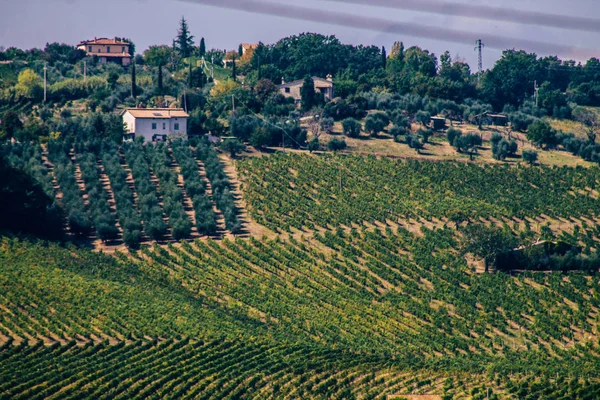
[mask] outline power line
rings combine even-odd
[[[534,11],[518,10],[501,7],[458,3],[436,0],[328,0],[328,1],[376,6],[438,14],[481,19],[551,27],[565,29],[596,32],[600,32],[600,20],[592,18],[562,15]]]
[[[598,51],[553,43],[543,42],[519,38],[513,38],[424,25],[407,22],[398,22],[381,18],[362,16],[348,13],[296,6],[288,4],[280,4],[259,0],[178,0],[180,1],[260,14],[354,28],[392,34],[397,34],[463,44],[471,44],[474,37],[479,37],[488,47],[503,50],[509,48],[519,48],[534,52],[560,55],[564,57],[587,60],[598,55]]]

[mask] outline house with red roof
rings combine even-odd
[[[131,47],[130,43],[116,37],[114,38],[94,38],[93,40],[83,41],[76,47],[79,49],[85,51],[88,56],[94,56],[98,57],[100,63],[114,62],[123,66],[128,66],[131,62],[132,56],[130,51]]]

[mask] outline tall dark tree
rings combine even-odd
[[[236,58],[235,54],[233,54],[232,61],[232,78],[235,82],[237,79],[237,73]]]
[[[162,94],[163,90],[163,78],[162,67],[168,63],[172,53],[172,50],[169,46],[164,45],[160,46],[152,46],[144,52],[144,58],[145,62],[157,68],[157,78],[155,83],[156,89],[159,94]]]
[[[188,26],[186,21],[183,16],[180,22],[180,27],[177,36],[174,41],[174,46],[181,56],[185,58],[189,57],[192,53],[194,36],[190,34]]]
[[[199,49],[199,53],[200,57],[203,57],[206,53],[206,48],[205,41],[204,37],[202,37],[200,42]]]
[[[133,62],[130,67],[131,71],[131,97],[136,98],[137,96],[137,91],[136,72],[136,67],[135,62]]]
[[[23,124],[19,117],[17,113],[13,111],[8,111],[3,114],[1,126],[4,138],[9,139],[13,138],[18,131],[23,128]]]
[[[238,48],[238,54],[240,58],[243,56],[243,47],[241,43]]]
[[[382,67],[385,69],[387,66],[387,53],[385,47],[386,46],[382,46]]]
[[[156,89],[158,94],[162,94],[164,92],[163,81],[163,75],[162,66],[158,66],[157,81],[156,85]]]
[[[311,76],[306,76],[304,80],[303,85],[301,89],[301,98],[302,108],[305,110],[310,110],[315,106],[316,102],[316,94],[314,86],[314,81]]]

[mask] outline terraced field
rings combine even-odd
[[[212,150],[175,147],[104,149],[95,153],[98,171],[76,145],[72,157],[55,157],[68,172],[70,162],[81,168],[79,191],[99,190],[98,180],[105,170],[114,197],[118,236],[133,228],[138,214],[144,243],[149,243],[148,222],[154,214],[144,213],[141,198],[155,196],[156,213],[167,227],[158,242],[108,255],[66,245],[3,238],[0,244],[0,398],[125,398],[384,399],[412,395],[435,395],[447,399],[592,399],[600,397],[600,283],[595,273],[476,273],[461,243],[462,233],[456,226],[495,224],[523,239],[536,239],[542,233],[583,248],[584,255],[594,255],[600,240],[596,169],[503,168],[337,156],[280,155],[244,160],[236,163],[250,217],[280,234],[274,238],[199,235],[198,215],[209,210],[223,210],[222,227],[237,229],[240,220],[224,210],[236,210],[237,204],[222,184],[218,158],[204,153]],[[14,166],[28,154],[32,161],[20,165],[42,180],[49,176],[38,148],[11,153]],[[187,216],[194,227],[180,242],[172,238],[175,218],[170,215]],[[178,186],[183,214],[168,211],[163,187]],[[90,196],[81,197],[97,235],[97,225]],[[138,169],[131,177],[124,170]],[[172,177],[179,170],[184,180]]]
[[[190,240],[205,236],[218,237],[242,232],[244,227],[237,217],[239,212],[234,203],[234,189],[215,150],[206,144],[201,142],[196,149],[177,143],[172,146],[146,146],[130,143],[119,147],[108,142],[72,143],[51,141],[46,149],[30,144],[4,146],[0,152],[14,166],[26,169],[35,175],[37,180],[65,211],[67,229],[73,240],[90,243],[97,248],[109,250],[126,246],[136,248],[142,243]],[[219,227],[218,218],[225,219]]]

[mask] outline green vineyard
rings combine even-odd
[[[600,397],[600,282],[595,272],[569,270],[558,272],[482,273],[464,243],[470,227],[496,227],[520,242],[559,241],[582,250],[576,255],[598,270],[595,255],[600,242],[598,168],[507,167],[336,156],[281,154],[243,159],[235,163],[243,193],[234,193],[233,177],[225,173],[225,160],[207,143],[189,145],[179,142],[170,146],[129,143],[119,147],[105,143],[6,147],[1,150],[11,165],[28,172],[63,209],[69,236],[126,244],[109,255],[66,244],[6,237],[0,243],[0,398],[40,399],[44,398],[385,399],[413,395],[430,395],[445,399],[594,399]],[[273,231],[269,237],[224,235],[242,231],[241,204],[246,204],[251,219]]]

